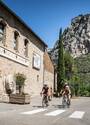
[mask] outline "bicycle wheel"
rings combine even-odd
[[[64,108],[66,104],[65,105],[65,100],[66,99],[62,98],[62,104],[63,108]]]
[[[64,95],[62,99],[62,105],[64,109],[67,105],[67,99]]]
[[[69,108],[71,104],[70,100],[68,98],[67,100],[67,107]]]
[[[47,107],[48,105],[48,103],[47,96],[44,96],[42,100],[42,107]]]
[[[42,103],[42,107],[45,107],[45,100],[43,96]]]

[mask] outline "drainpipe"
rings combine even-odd
[[[45,76],[45,65],[44,58],[44,54],[43,57],[43,86],[45,81],[45,80],[44,76],[45,78],[44,74]],[[45,52],[44,53],[45,55]]]
[[[43,86],[45,82],[45,63],[44,56],[43,57]],[[44,55],[45,53],[47,50],[47,48],[45,46]]]

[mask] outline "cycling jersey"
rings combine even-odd
[[[42,91],[44,95],[45,93],[47,96],[48,92],[48,89],[50,88],[46,87],[43,87]]]

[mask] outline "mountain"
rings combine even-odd
[[[87,15],[80,15],[72,19],[71,22],[70,26],[65,29],[63,33],[63,38],[64,46],[65,50],[69,51],[74,58],[79,57],[82,55],[86,55],[86,54],[90,53],[90,14],[85,14]],[[58,40],[57,40],[53,48],[49,50],[49,53],[53,62],[56,64],[57,64],[58,54]]]
[[[67,28],[65,29],[63,34],[64,44],[65,49],[69,51],[72,55],[74,58],[79,57],[84,54],[86,54],[90,53],[90,14],[85,14],[87,15],[80,15],[76,17],[71,20],[71,25]]]

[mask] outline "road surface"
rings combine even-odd
[[[80,97],[73,99],[72,100],[72,104],[70,108],[62,108],[61,102],[61,98],[52,98],[54,99],[50,102],[48,107],[46,108],[42,108],[41,103],[41,97],[35,97],[31,99],[31,104],[27,105],[20,105],[12,104],[0,103],[0,125],[90,125],[90,98],[88,97]]]

